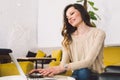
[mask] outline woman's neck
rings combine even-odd
[[[81,23],[77,28],[77,30],[75,32],[76,35],[83,35],[83,34],[88,32],[90,28],[90,27],[85,24],[86,23]]]

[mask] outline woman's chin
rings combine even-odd
[[[74,27],[77,25],[74,24],[70,24]]]

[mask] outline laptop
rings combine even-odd
[[[20,74],[20,75],[9,76],[1,77],[0,76],[0,80],[75,80],[75,79],[71,77],[61,76],[50,77],[38,78],[30,78],[24,74],[23,70],[22,69],[17,60],[17,58],[16,60],[12,53],[9,53],[10,56],[12,60],[15,64]]]
[[[15,64],[17,68],[19,73],[21,74],[19,75],[10,76],[0,77],[0,80],[36,80],[35,78],[30,78],[24,74],[24,73],[17,60],[17,58],[16,60],[12,53],[9,53],[10,56],[12,60]],[[37,80],[52,80],[56,80],[58,79],[52,78],[37,78]]]

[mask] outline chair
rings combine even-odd
[[[34,66],[32,62],[26,62],[28,61],[24,62],[19,62],[19,64],[12,54],[12,50],[10,49],[0,49],[0,56],[4,56],[6,58],[0,58],[0,77],[5,76],[15,75],[22,74],[28,74],[28,72],[32,70]],[[18,69],[19,67],[19,71]]]
[[[58,50],[60,49],[56,50],[53,50],[51,56],[52,58],[56,58],[56,61],[54,61],[54,60],[49,63],[49,66],[55,66],[59,65],[62,57],[62,50]]]

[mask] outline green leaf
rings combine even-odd
[[[87,12],[91,15],[95,15],[96,14],[92,11]]]
[[[83,0],[78,0],[75,2],[81,2],[85,0]]]
[[[99,9],[95,7],[94,6],[94,2],[90,1],[88,1],[88,2],[92,8],[96,11]]]
[[[92,7],[96,12],[98,9],[99,8],[93,7]]]
[[[87,2],[93,7],[94,6],[94,2],[90,1]]]
[[[90,18],[93,20],[97,20],[97,17],[94,15],[90,15]]]
[[[95,20],[97,20],[97,17],[96,17],[94,12],[92,11],[87,12],[89,13],[90,17],[90,19]]]

